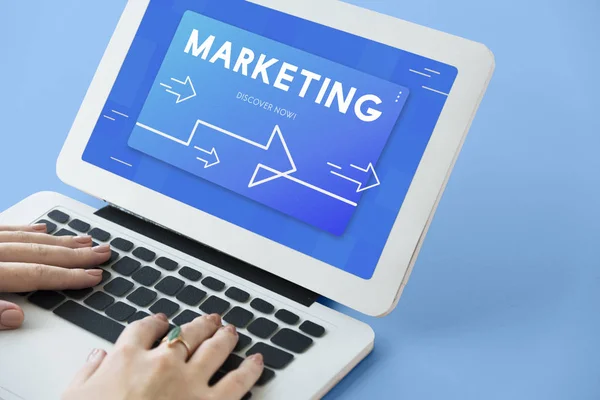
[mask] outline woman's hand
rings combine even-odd
[[[135,322],[127,327],[115,345],[114,351],[108,354],[101,350],[93,350],[87,361],[63,396],[63,400],[108,400],[202,400],[206,399],[219,400],[239,400],[249,391],[259,378],[263,370],[263,358],[259,353],[249,357],[235,370],[229,373],[213,386],[209,386],[209,381],[235,347],[238,340],[238,336],[233,326],[222,327],[219,315],[202,316],[183,326],[181,336],[190,345],[190,355],[184,344],[177,342],[170,345],[163,343],[153,349],[152,345],[166,334],[169,326],[167,319],[162,313]]]
[[[14,293],[41,290],[51,290],[80,289],[95,286],[101,281],[102,269],[87,269],[98,265],[110,259],[111,250],[109,245],[103,245],[92,248],[92,238],[88,236],[71,237],[71,236],[58,237],[47,235],[45,223],[31,226],[14,227],[0,226],[0,293],[10,292]],[[0,300],[0,330],[13,329],[17,328],[22,324],[24,317],[22,309],[15,304]]]

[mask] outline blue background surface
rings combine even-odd
[[[377,336],[375,351],[328,395],[327,399],[354,399],[377,398],[478,400],[483,399],[586,399],[600,399],[600,177],[600,125],[598,118],[600,83],[596,70],[600,64],[599,27],[600,5],[597,0],[507,1],[500,2],[424,0],[419,2],[385,0],[354,1],[369,8],[486,43],[496,54],[497,70],[477,116],[439,208],[410,281],[395,312],[382,319],[365,318],[336,305],[340,309],[373,325]],[[55,159],[126,1],[64,0],[58,3],[39,0],[0,0],[0,210],[39,190],[55,190],[94,205],[100,203],[59,182],[54,171]]]
[[[449,93],[457,73],[455,67],[241,1],[166,0],[151,3],[83,155],[83,160],[365,279],[371,278],[416,169],[447,97],[430,89]],[[234,54],[242,46],[301,67],[358,88],[358,95],[374,93],[381,97],[380,119],[367,123],[310,101],[320,89],[315,84],[304,98],[298,97],[303,82],[298,78],[287,93],[226,69],[219,62],[212,64],[184,52],[193,27],[199,29],[199,47],[210,34],[217,36],[211,57],[226,39],[232,41]],[[288,175],[360,204],[356,208],[287,179],[277,179],[249,189],[248,184],[261,154],[246,152],[249,145],[201,126],[191,140],[192,127],[197,118],[264,144],[277,122],[295,161],[297,172]],[[328,161],[348,169],[352,163],[365,168],[372,162],[379,174],[381,185],[357,194],[357,186],[329,173]],[[291,121],[265,117],[264,112],[234,99],[238,89],[289,107],[299,113],[297,120]],[[195,157],[197,151],[136,126],[135,121],[207,150],[218,149],[222,163],[207,170]],[[168,81],[173,75],[183,80],[189,75],[199,96],[176,105],[172,94],[166,94],[160,83]],[[290,162],[279,143],[279,150],[274,146],[259,162],[280,171],[290,171]],[[410,71],[425,72],[426,67],[438,73],[428,77]],[[404,92],[402,101],[395,103],[400,90]],[[126,118],[116,115],[113,110],[130,115]],[[128,163],[131,167],[115,161],[115,157]],[[361,183],[370,176],[362,172]]]

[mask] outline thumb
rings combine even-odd
[[[24,319],[24,315],[22,309],[18,306],[12,303],[0,300],[0,331],[5,330],[15,329],[20,327]]]
[[[100,366],[106,356],[106,351],[99,349],[94,349],[88,356],[87,360],[83,366],[78,372],[72,381],[71,386],[79,386],[85,383],[96,371]]]

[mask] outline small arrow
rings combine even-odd
[[[181,81],[174,78],[170,79],[178,84],[183,85],[186,89],[191,90],[191,94],[187,95],[187,97],[183,97],[183,95],[173,90],[174,89],[172,86],[162,83],[159,84],[166,88],[166,92],[177,96],[176,105],[182,102],[190,99],[196,96],[197,94],[191,79],[188,75],[185,81]],[[189,89],[188,87],[189,84]]]
[[[207,157],[209,159],[205,159],[200,157],[196,157],[196,159],[205,163],[204,169],[205,167],[205,169],[218,164],[220,163],[220,160],[217,153],[216,149],[213,147],[211,151],[208,151],[199,147],[195,146],[195,150],[196,149],[205,153],[210,156],[212,156],[212,159]]]
[[[374,184],[367,186],[363,187],[363,184],[360,182],[334,171],[329,171],[334,175],[354,183],[358,184],[357,193],[359,193],[380,185],[380,181],[371,162],[366,168],[362,168],[352,164],[350,164],[351,167],[363,172],[367,173],[371,171],[376,181]]]

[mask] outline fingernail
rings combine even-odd
[[[32,229],[35,231],[46,231],[47,229],[47,228],[46,224],[42,223],[38,224],[36,224],[32,225]]]
[[[99,269],[90,269],[85,271],[90,275],[97,277],[102,275],[103,274],[103,270]]]
[[[88,362],[92,362],[97,360],[102,357],[103,357],[104,353],[104,351],[100,349],[93,349],[88,356],[87,360]]]
[[[226,331],[232,334],[237,335],[236,327],[235,326],[230,324],[223,328]]]
[[[258,353],[255,354],[249,357],[255,364],[262,366],[264,363],[263,357],[262,354]]]
[[[77,243],[84,244],[91,242],[92,238],[92,237],[88,235],[84,235],[82,236],[77,236],[73,238]]]
[[[93,251],[97,253],[106,253],[110,251],[110,245],[106,244],[105,244],[94,247],[93,246]]]
[[[155,314],[154,317],[158,319],[165,321],[163,322],[168,322],[168,320],[167,316],[163,313],[157,313],[159,314]]]
[[[11,309],[10,310],[6,310],[0,314],[0,325],[7,328],[18,328],[21,324],[23,320],[23,316],[21,312],[17,310]]]
[[[212,314],[207,317],[211,320],[216,324],[220,326],[221,324],[221,316],[218,314]]]

